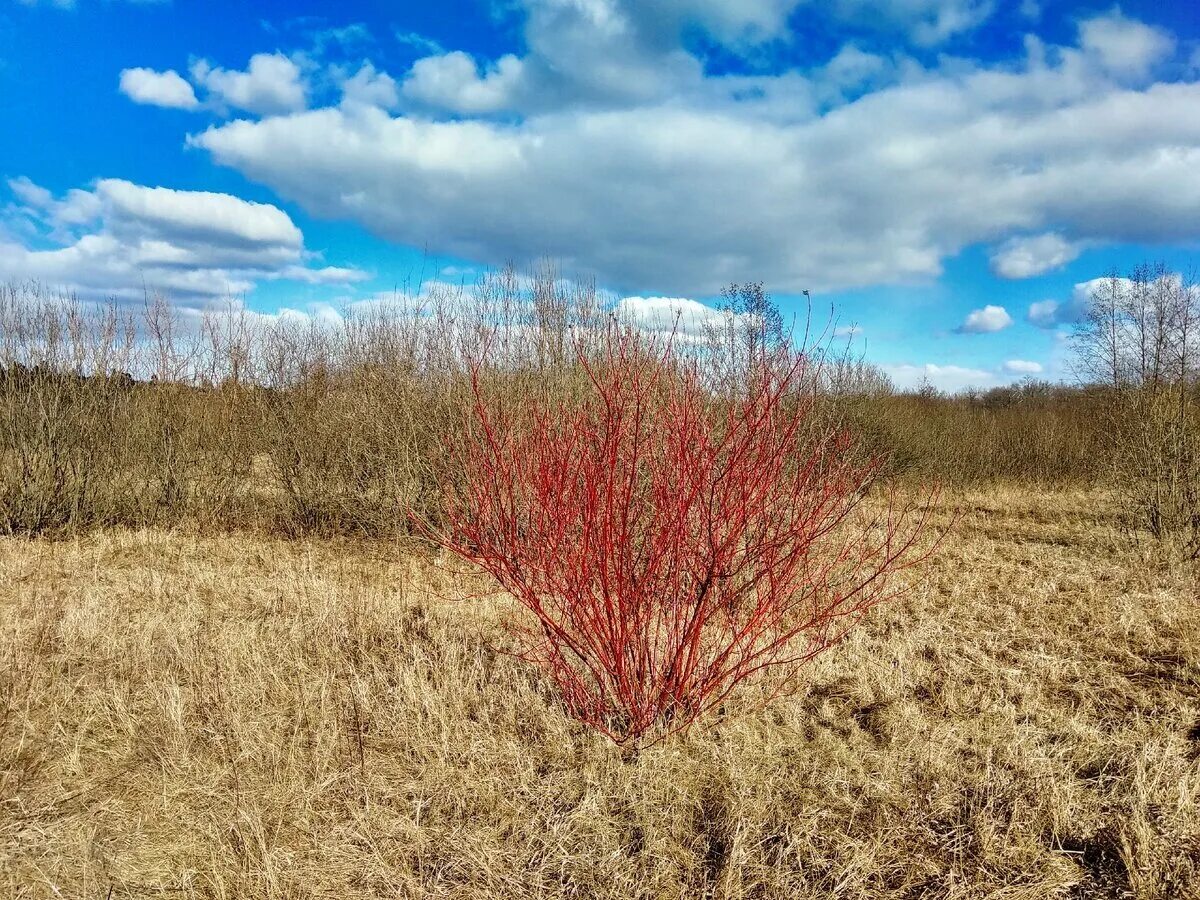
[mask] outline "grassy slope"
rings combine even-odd
[[[811,666],[798,695],[763,710],[730,717],[625,762],[608,744],[565,721],[535,673],[488,649],[500,612],[493,602],[455,603],[465,585],[388,547],[155,532],[109,532],[63,543],[0,541],[0,892],[6,896],[337,897],[1006,897],[1200,897],[1200,605],[1185,573],[1153,574],[1093,496],[1011,493],[968,495],[957,530],[915,594],[872,615],[847,642]]]

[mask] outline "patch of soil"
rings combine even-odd
[[[1073,887],[1067,896],[1073,900],[1116,900],[1133,897],[1128,870],[1119,852],[1119,845],[1115,835],[1107,831],[1102,831],[1087,839],[1068,837],[1060,842],[1061,850],[1070,854],[1085,873],[1085,878]]]

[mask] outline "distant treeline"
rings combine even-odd
[[[241,309],[197,314],[152,297],[142,306],[85,304],[26,285],[9,285],[0,292],[0,533],[56,533],[99,525],[153,525],[386,535],[407,531],[410,511],[436,520],[445,446],[464,424],[471,396],[466,362],[485,344],[509,362],[495,390],[518,402],[531,391],[569,391],[591,328],[613,316],[588,286],[565,285],[547,274],[527,281],[503,272],[466,295],[460,292],[362,306],[335,320],[259,316]],[[1033,382],[961,396],[896,392],[882,371],[818,343],[814,348],[814,415],[834,417],[859,437],[859,451],[886,454],[891,476],[932,476],[950,487],[998,480],[1043,484],[1094,484],[1112,473],[1104,432],[1112,388],[1076,388]],[[724,308],[708,322],[673,324],[672,351],[702,359],[715,391],[736,389],[739,369],[762,341],[789,340],[758,284],[726,291]]]

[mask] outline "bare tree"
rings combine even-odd
[[[1110,393],[1108,432],[1117,484],[1126,491],[1144,523],[1156,536],[1182,542],[1189,556],[1200,559],[1200,408],[1197,403],[1197,319],[1200,314],[1200,291],[1191,276],[1178,275],[1161,263],[1137,265],[1124,279],[1113,270],[1092,292],[1087,313],[1073,335],[1079,373],[1084,380],[1106,386]]]

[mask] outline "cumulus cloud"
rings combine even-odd
[[[840,18],[864,26],[897,30],[908,34],[914,43],[924,46],[940,44],[950,38],[975,29],[993,14],[996,4],[991,0],[835,0],[830,9]]]
[[[732,3],[721,0],[671,0],[663,5],[667,16],[672,16],[684,24],[696,24],[704,28],[716,38],[728,44],[753,43],[779,37],[783,34],[790,14],[800,4],[800,0],[744,0]],[[624,5],[650,21],[661,18],[661,14],[649,4],[630,1]],[[550,0],[550,2],[565,5],[561,0]]]
[[[1077,258],[1082,249],[1078,243],[1069,241],[1054,232],[1030,237],[1024,236],[1011,239],[995,249],[991,257],[991,266],[994,273],[1006,279],[1022,279],[1034,277],[1061,267]]]
[[[734,55],[748,55],[765,42],[788,39],[789,24],[798,14],[820,22],[814,28],[848,23],[858,28],[904,35],[926,47],[980,25],[993,11],[993,0],[841,0],[825,4],[806,0],[668,0],[648,4],[637,0],[518,0],[506,7],[522,16],[526,55],[507,54],[493,61],[480,61],[464,51],[437,48],[415,62],[404,80],[403,95],[425,108],[478,115],[517,111],[526,114],[583,105],[619,107],[707,91],[703,60],[687,49],[688,38],[699,31]],[[822,69],[819,92],[852,93],[855,88],[876,83],[884,71],[893,68],[890,61],[848,45]],[[733,90],[770,91],[769,80],[734,76],[724,79]]]
[[[640,328],[651,331],[672,332],[692,336],[701,336],[710,329],[728,326],[733,314],[706,305],[697,301],[685,298],[628,296],[619,300],[614,309],[618,316]]]
[[[121,92],[137,103],[164,107],[184,109],[194,109],[199,105],[193,87],[173,69],[161,72],[146,68],[131,68],[123,70],[120,74],[119,87]]]
[[[1003,364],[1002,369],[1005,373],[1016,375],[1034,375],[1042,373],[1045,370],[1041,364],[1033,361],[1016,359],[1007,361]]]
[[[114,222],[146,234],[180,236],[188,241],[214,246],[258,248],[271,247],[300,249],[303,236],[285,212],[270,204],[250,202],[231,195],[211,192],[177,190],[160,187],[146,187],[115,179],[104,179],[97,183],[95,194],[104,208],[111,212]]]
[[[1111,279],[1105,278],[1098,278],[1075,284],[1068,300],[1048,299],[1030,304],[1026,319],[1033,325],[1048,329],[1074,325],[1083,321],[1087,314],[1094,293],[1104,288]],[[1117,281],[1122,289],[1128,290],[1133,284],[1127,279],[1118,277]]]
[[[1108,70],[1131,77],[1144,77],[1154,66],[1170,56],[1175,50],[1175,39],[1167,32],[1122,15],[1118,10],[1108,14],[1088,19],[1080,23],[1080,44],[1086,55]]]
[[[222,68],[214,68],[205,60],[198,60],[192,65],[190,73],[194,82],[206,88],[213,102],[259,115],[284,114],[304,109],[307,103],[307,85],[298,64],[281,53],[260,53],[251,57],[246,71],[227,70]]]
[[[404,95],[427,108],[474,114],[517,111],[527,114],[581,106],[616,107],[641,104],[695,88],[703,82],[703,64],[680,45],[685,24],[694,23],[725,30],[739,23],[749,32],[772,17],[765,15],[774,3],[721,4],[684,0],[652,7],[627,0],[525,0],[524,38],[529,52],[523,57],[507,54],[493,62],[480,62],[463,51],[439,52],[416,61],[404,81]]]
[[[344,284],[352,282],[365,280],[367,275],[361,270],[350,267],[327,266],[320,268],[308,268],[303,266],[293,265],[274,273],[268,273],[267,278],[296,281],[312,284]]]
[[[867,52],[851,43],[843,46],[833,58],[810,74],[814,94],[827,104],[833,104],[874,87],[878,87],[894,79],[897,67],[892,60],[879,55]]]
[[[706,76],[672,26],[612,0],[543,2],[530,9],[531,51],[507,69],[452,53],[426,58],[400,83],[401,103],[422,101],[421,113],[390,114],[371,106],[334,106],[215,125],[189,139],[192,145],[320,216],[354,220],[387,239],[489,264],[549,255],[622,291],[708,296],[729,280],[762,279],[781,292],[926,281],[941,274],[943,260],[978,242],[997,247],[993,265],[1008,278],[1059,266],[1082,246],[1119,242],[1158,243],[1193,239],[1200,200],[1200,83],[1183,80],[1147,85],[1129,82],[1117,54],[1094,29],[1086,47],[1045,47],[1033,41],[1025,60],[992,65],[956,59],[925,67],[847,57],[845,80],[883,78],[883,84],[825,105],[836,76],[824,71],[757,76]],[[774,27],[776,7],[750,5],[740,22],[760,31]],[[674,15],[705,16],[713,28],[725,13],[682,1]]]
[[[996,305],[987,305],[981,309],[975,310],[968,314],[963,323],[955,330],[959,333],[968,334],[993,333],[997,332],[1013,324],[1013,320],[1004,307]]]
[[[377,71],[371,62],[363,64],[355,74],[341,80],[342,103],[364,105],[387,109],[395,108],[399,102],[399,89],[394,79],[385,72]]]
[[[941,391],[955,393],[971,388],[986,388],[994,385],[997,381],[995,374],[986,370],[954,365],[940,365],[931,363],[922,365],[904,364],[883,366],[884,371],[890,376],[897,387],[902,390],[912,390],[928,384]]]
[[[55,202],[53,195],[49,190],[36,184],[24,176],[8,180],[8,185],[12,193],[21,201],[36,209],[49,209]]]
[[[1059,317],[1060,304],[1058,300],[1049,299],[1038,301],[1031,304],[1027,313],[1027,321],[1034,325],[1044,328],[1052,328],[1060,324]]]
[[[521,60],[511,54],[503,56],[487,71],[481,74],[473,57],[459,51],[419,59],[413,66],[404,83],[403,90],[406,97],[429,106],[461,113],[490,113],[510,107],[521,89],[524,70]]]
[[[99,198],[92,192],[79,189],[70,189],[62,199],[55,198],[51,192],[23,176],[8,180],[9,189],[19,202],[17,211],[27,218],[46,222],[55,233],[65,233],[66,229],[93,221],[99,214],[101,206]]]
[[[0,241],[0,279],[34,279],[86,295],[107,294],[120,297],[140,297],[146,288],[163,290],[184,300],[243,293],[263,279],[285,279],[316,283],[342,283],[364,279],[365,273],[346,267],[311,268],[312,254],[305,251],[302,234],[285,212],[269,204],[255,203],[225,194],[142,186],[118,179],[101,179],[91,191],[76,189],[60,199],[26,179],[14,179],[9,187],[22,203],[14,211],[47,233],[37,242]]]
[[[1031,304],[1027,314],[1028,321],[1036,326],[1049,329],[1080,324],[1086,317],[1095,295],[1103,295],[1111,290],[1113,279],[1108,276],[1089,280],[1075,284],[1069,298],[1064,301],[1049,299]],[[1134,281],[1119,276],[1115,281],[1118,293],[1127,294],[1135,289]],[[1179,289],[1183,283],[1183,277],[1177,273],[1170,273],[1160,276],[1174,289]],[[1200,291],[1196,286],[1190,290]]]
[[[669,43],[684,28],[693,27],[701,29],[726,46],[746,45],[779,37],[784,34],[790,15],[804,0],[677,0],[649,3],[638,0],[518,0],[527,17],[526,35],[534,37],[531,46],[537,46],[540,38],[548,34],[562,34],[575,30],[591,32],[601,36],[625,36],[649,45]]]

